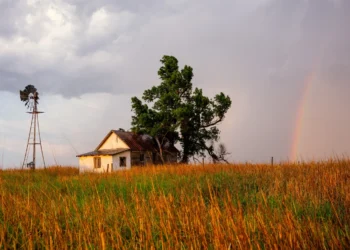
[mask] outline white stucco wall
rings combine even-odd
[[[113,156],[113,171],[117,171],[122,170],[131,169],[131,153],[132,152],[129,151]],[[120,157],[126,157],[126,167],[120,167]]]
[[[113,162],[113,157],[111,156],[98,156],[101,157],[101,168],[94,168],[94,158],[93,156],[89,156],[87,157],[80,157],[79,160],[79,169],[81,173],[84,172],[95,172],[100,173],[107,172],[107,168],[109,173],[111,170],[111,165]],[[109,165],[109,170],[108,167],[108,163]]]
[[[123,148],[129,149],[129,147],[114,133],[113,132],[105,142],[98,150],[110,149]]]

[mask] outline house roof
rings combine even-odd
[[[148,135],[140,135],[133,132],[124,131],[120,130],[111,130],[102,141],[94,151],[98,151],[101,146],[105,143],[112,133],[114,133],[129,147],[131,151],[156,151],[157,149],[154,144],[152,140],[152,137]],[[175,146],[171,145],[163,149],[164,150],[168,152],[174,153],[178,153],[179,152]]]
[[[155,148],[152,142],[152,138],[150,136],[146,135],[139,135],[135,133],[118,130],[112,130],[120,139],[126,143],[129,148],[133,151],[151,151],[155,150]]]
[[[157,151],[157,147],[155,146],[151,136],[147,135],[141,135],[131,132],[124,131],[120,130],[111,130],[102,141],[94,151],[78,155],[76,157],[92,156],[107,155],[115,155],[129,150],[134,151],[150,151],[154,152]],[[124,148],[111,149],[99,150],[100,148],[108,139],[114,132],[129,148],[128,149]],[[162,149],[166,152],[174,153],[175,154],[179,153],[178,149],[173,145],[169,145]]]
[[[136,134],[136,133],[118,130],[112,130],[112,132],[116,134],[121,140],[123,140],[132,151],[154,151],[158,150],[154,143],[151,136],[146,134],[142,135]],[[173,153],[177,153],[179,152],[177,148],[173,145],[169,145],[165,147],[162,150]]]
[[[119,154],[124,152],[129,151],[129,149],[121,148],[119,149],[113,149],[99,150],[86,153],[78,155],[77,156],[77,157],[92,156],[107,156]]]

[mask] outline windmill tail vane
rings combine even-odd
[[[42,147],[40,129],[38,115],[44,112],[37,111],[38,102],[39,98],[39,94],[36,88],[32,85],[29,85],[24,88],[26,89],[20,91],[20,97],[21,101],[25,103],[25,105],[31,112],[26,112],[32,115],[31,119],[31,123],[27,143],[26,150],[22,166],[22,170],[25,167],[35,170],[36,166],[36,148],[39,144],[43,163],[45,169],[46,167],[45,160]],[[29,154],[32,150],[32,161],[29,162]]]

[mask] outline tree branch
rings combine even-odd
[[[206,125],[201,125],[200,128],[206,128],[217,125],[218,123],[222,122],[223,118],[221,118],[216,121]]]

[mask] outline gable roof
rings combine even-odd
[[[129,147],[131,151],[156,151],[157,149],[154,144],[152,140],[152,137],[148,135],[141,135],[131,132],[124,131],[120,130],[111,130],[94,151],[98,151],[101,146],[105,143],[110,136],[114,133]],[[176,153],[180,152],[176,149],[176,147],[172,145],[169,146],[164,149],[169,152]]]

